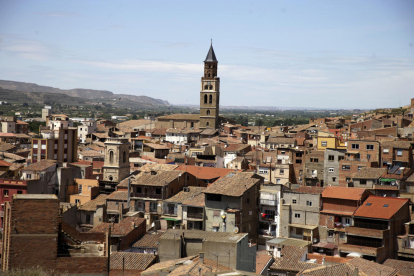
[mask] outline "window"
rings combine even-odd
[[[142,193],[142,187],[137,187],[136,189],[136,193]]]
[[[285,155],[283,154],[287,153],[285,151],[281,151],[281,154]]]
[[[209,95],[209,104],[212,104],[212,95]]]
[[[328,171],[329,173],[333,173],[334,172],[334,168],[329,168]]]
[[[312,201],[306,201],[306,205],[308,206],[312,206]]]
[[[351,148],[354,149],[359,149],[359,144],[351,144]]]
[[[217,227],[213,226],[213,232],[219,232],[219,227]]]
[[[156,188],[156,194],[161,194],[161,188]]]
[[[91,223],[91,218],[90,214],[86,214],[86,224],[91,224],[90,221]]]
[[[358,171],[359,171],[363,168],[365,167],[363,166],[358,166]]]
[[[366,179],[360,179],[360,184],[362,185],[366,185],[367,183]]]
[[[345,239],[345,233],[341,232],[340,234],[339,232],[339,238],[343,240]]]
[[[109,162],[112,163],[113,163],[114,159],[114,153],[111,149],[111,151],[109,151]]]
[[[338,161],[344,160],[346,158],[343,156],[338,156]]]
[[[321,144],[322,147],[327,147],[327,141],[322,141]]]
[[[299,213],[295,213],[295,218],[300,218],[300,214]]]
[[[204,103],[207,104],[207,100],[208,96],[206,95],[204,95]],[[207,90],[207,85],[206,88]]]
[[[207,194],[207,200],[212,201],[221,201],[221,195],[217,194]]]
[[[297,204],[297,200],[295,199],[293,199],[292,202],[292,204]]]
[[[366,150],[374,150],[374,146],[375,145],[370,144],[366,145]]]
[[[397,150],[397,156],[402,156],[402,150]]]
[[[276,179],[276,184],[280,184],[280,179]]]
[[[91,186],[88,186],[88,191],[92,190],[91,189]]]
[[[334,231],[329,231],[328,233],[328,237],[332,238],[334,233],[332,232]]]
[[[125,150],[123,153],[123,163],[126,163],[127,161],[127,153]]]
[[[347,183],[351,181],[351,178],[347,177],[346,176],[346,181]]]
[[[29,179],[31,179],[31,174],[26,174],[26,178]]]
[[[335,157],[334,159],[334,155],[329,155],[328,157],[328,161],[334,161]]]
[[[3,190],[3,196],[5,197],[9,197],[9,190],[5,190],[7,189]]]
[[[76,205],[80,204],[80,200],[79,199],[75,199],[75,204],[78,204]]]
[[[296,163],[299,164],[303,163],[302,162],[302,160],[300,159],[296,159]]]
[[[345,224],[350,225],[351,225],[351,218],[345,218]]]
[[[383,149],[383,153],[386,154],[390,153],[389,152],[389,149]]]
[[[23,194],[23,191],[19,190],[18,189],[17,194]]]
[[[79,185],[79,194],[82,194],[82,185]]]
[[[372,203],[366,203],[366,206],[371,206]]]
[[[302,152],[297,152],[296,155],[296,157],[301,158],[303,154]]]
[[[367,154],[367,159],[370,160],[371,159],[371,155],[369,154]]]
[[[284,175],[284,169],[280,169],[280,175]]]
[[[335,182],[336,181],[336,177],[332,177],[332,182]]]
[[[207,110],[206,114],[209,115],[210,115],[210,110]]]
[[[350,170],[350,165],[342,165],[342,170]]]
[[[205,85],[204,88],[204,90],[208,90],[208,85]]]

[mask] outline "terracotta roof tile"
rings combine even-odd
[[[28,166],[24,168],[23,169],[23,170],[32,171],[42,171],[48,169],[49,167],[56,166],[57,164],[55,160],[41,160]]]
[[[13,164],[12,163],[6,162],[7,161],[0,160],[0,167],[9,167]]]
[[[364,273],[368,276],[379,276],[377,275],[386,276],[392,276],[397,275],[397,269],[393,268],[373,262],[374,261],[369,261],[362,258],[354,258],[347,263],[351,265],[358,268],[360,272]]]
[[[132,247],[141,248],[158,248],[159,241],[160,237],[164,234],[163,232],[159,232],[157,233],[145,234],[144,236],[133,244]]]
[[[256,273],[261,274],[261,273],[268,263],[272,260],[272,256],[265,254],[256,254]]]
[[[221,168],[201,167],[197,166],[181,165],[176,168],[176,170],[185,171],[190,174],[195,176],[196,178],[206,180],[214,179],[222,177],[235,170],[229,169]]]
[[[382,264],[384,265],[395,269],[398,270],[398,273],[403,276],[410,276],[414,275],[414,262],[398,260],[394,259],[388,259]]]
[[[132,217],[128,217],[118,223],[114,223],[113,226],[111,234],[113,235],[124,236],[131,232],[131,231],[135,229],[135,226],[147,223],[145,218]],[[89,230],[90,233],[104,233],[108,232],[109,228],[112,224],[113,223],[102,223]]]
[[[385,168],[378,168],[364,167],[358,172],[353,175],[353,178],[364,179],[379,179],[381,176],[387,172],[387,169]]]
[[[323,198],[334,198],[339,199],[356,200],[360,200],[363,194],[366,190],[362,188],[354,188],[342,187],[328,186],[323,190],[322,195]]]
[[[246,191],[255,185],[257,185],[261,182],[263,182],[263,178],[259,176],[254,173],[246,172],[230,172],[225,176],[216,181],[207,188],[203,193],[210,194],[219,194],[228,196],[239,197],[243,195]]]
[[[299,186],[299,187],[295,189],[291,189],[296,193],[300,193],[315,194],[319,194],[323,193],[323,192],[326,187],[308,186]]]
[[[101,206],[105,205],[106,201],[106,199],[108,196],[109,195],[100,194],[94,199],[87,202],[79,207],[78,210],[91,211],[97,211],[95,210],[99,207],[97,206]]]
[[[274,263],[270,266],[271,270],[276,270],[287,271],[298,272],[303,270],[318,267],[321,265],[312,263],[300,262],[300,261],[303,256],[307,251],[307,247],[300,247],[287,245],[282,248],[281,257],[275,259]]]
[[[182,202],[182,205],[191,206],[200,207],[204,207],[205,205],[205,194],[203,193],[201,193],[196,196],[188,199]]]
[[[110,258],[110,270],[132,270],[143,271],[149,267],[156,262],[156,256],[153,254],[138,253],[128,252],[112,252]]]
[[[413,142],[409,141],[386,141],[381,143],[381,147],[385,148],[389,147],[401,149],[410,149]]]
[[[350,275],[354,275],[355,267],[347,263],[342,263],[344,264],[337,264],[329,266],[326,266],[326,265],[318,267],[303,270],[297,275],[316,276],[321,276],[332,275],[341,276]],[[361,273],[359,270],[358,276],[368,276],[364,273]]]
[[[389,219],[402,208],[402,207],[408,203],[408,199],[388,197],[373,196],[369,196],[359,208],[355,211],[354,216],[359,217],[365,217],[383,219]]]
[[[126,191],[116,191],[112,192],[112,193],[108,195],[107,199],[112,200],[120,200],[124,201],[128,199],[128,192]]]
[[[190,200],[195,197],[202,193],[206,188],[204,187],[187,187],[186,189],[181,191],[175,195],[163,201],[168,202],[174,202],[181,203],[187,200]]]

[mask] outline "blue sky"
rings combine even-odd
[[[414,1],[348,1],[35,1],[20,1],[0,0],[0,79],[29,82],[66,89],[75,88],[103,89],[118,93],[145,95],[166,100],[173,104],[199,104],[200,78],[203,72],[202,62],[207,54],[211,37],[219,65],[218,75],[221,79],[221,105],[248,106],[283,106],[331,108],[366,108],[395,107],[408,104],[414,93]]]

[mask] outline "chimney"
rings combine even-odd
[[[325,257],[323,257],[322,260],[322,265],[325,265],[326,264],[325,259]]]
[[[204,264],[204,252],[200,252],[199,255],[199,262],[200,264]]]

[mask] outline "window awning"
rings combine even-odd
[[[181,219],[171,218],[170,218],[164,217],[166,218],[162,218],[162,219],[170,221],[181,221]]]
[[[388,182],[397,181],[397,179],[385,178],[381,178],[380,181],[383,182]]]

